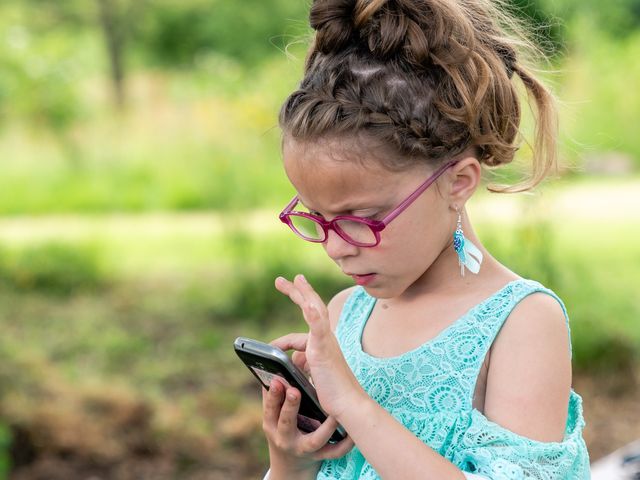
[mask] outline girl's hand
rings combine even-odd
[[[335,336],[330,327],[328,310],[323,301],[306,280],[303,275],[297,275],[292,283],[282,277],[278,277],[275,282],[276,288],[287,296],[302,309],[304,318],[310,329],[308,335],[300,334],[290,334],[272,341],[271,344],[285,351],[291,349],[305,353],[303,358],[300,353],[295,360],[297,364],[306,363],[316,389],[320,403],[327,414],[340,422],[342,412],[367,395],[358,382],[345,360]]]
[[[327,443],[337,426],[335,419],[329,417],[318,429],[311,433],[302,433],[297,427],[297,417],[301,395],[297,389],[283,385],[278,379],[272,379],[269,390],[262,388],[263,400],[263,428],[269,447],[271,477],[275,479],[282,478],[290,479],[307,478],[315,478],[321,460],[338,458],[346,454],[353,446],[353,441],[348,437],[335,445]]]

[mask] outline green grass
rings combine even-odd
[[[89,216],[5,219],[0,224],[0,283],[12,291],[46,293],[54,304],[76,294],[103,297],[104,306],[97,299],[78,315],[78,321],[114,304],[130,302],[120,298],[131,284],[150,289],[152,299],[166,288],[168,305],[161,301],[157,311],[173,315],[208,316],[215,320],[234,318],[243,324],[286,326],[295,316],[295,311],[286,309],[288,302],[272,287],[275,276],[305,272],[322,292],[327,301],[345,280],[319,247],[301,242],[276,220],[275,211],[267,210],[226,217],[214,213],[130,216]],[[585,181],[562,188],[547,188],[539,197],[480,195],[470,203],[469,210],[480,237],[495,257],[521,275],[539,280],[558,292],[569,308],[574,336],[624,335],[640,351],[640,335],[635,327],[640,308],[637,302],[637,281],[640,277],[640,246],[631,239],[640,238],[640,224],[628,216],[635,207],[630,201],[639,181]],[[140,349],[141,357],[148,356],[147,347],[123,333],[115,324],[110,327],[98,315],[96,321],[105,323],[86,329],[104,332],[104,349],[124,358]],[[577,340],[577,360],[580,367],[588,368],[589,351],[581,349]],[[98,293],[112,290],[120,292],[114,296]],[[125,325],[135,325],[134,319],[127,319]],[[33,331],[28,337],[39,338]]]

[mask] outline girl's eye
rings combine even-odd
[[[369,220],[377,220],[379,216],[380,218],[380,213],[376,212],[378,213],[374,213],[367,215],[357,215],[355,216]]]

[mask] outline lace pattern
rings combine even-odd
[[[562,442],[538,442],[518,435],[490,421],[472,406],[475,384],[487,352],[509,314],[520,300],[535,292],[543,292],[555,297],[562,307],[569,328],[565,306],[555,293],[532,280],[519,279],[509,283],[493,295],[472,308],[432,339],[418,347],[395,357],[379,358],[363,352],[361,340],[363,329],[377,300],[360,287],[355,290],[345,303],[336,331],[336,335],[349,366],[368,394],[425,443],[466,472],[484,475],[494,480],[513,479],[555,480],[562,479],[589,479],[588,454],[582,436],[583,422],[581,397],[571,390],[565,437]],[[338,459],[324,461],[318,474],[317,479],[376,479],[380,478],[355,446],[347,455]]]

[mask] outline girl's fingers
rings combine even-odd
[[[314,460],[335,459],[342,457],[346,454],[354,447],[354,441],[348,436],[338,443],[334,444],[330,444],[328,443],[313,455]]]
[[[316,452],[324,448],[338,425],[337,421],[332,417],[328,417],[316,430],[310,433],[303,435],[302,439],[303,445],[303,451],[310,453]]]
[[[268,392],[263,386],[263,425],[270,427],[275,427],[278,423],[283,399],[282,399],[284,387],[276,380],[272,380]]]
[[[277,277],[275,280],[275,285],[278,290],[282,293],[286,295],[296,304],[301,308],[304,303],[304,297],[297,287],[291,282],[282,277]]]
[[[329,329],[328,314],[327,308],[320,297],[306,280],[303,275],[299,274],[294,278],[294,282],[291,282],[282,277],[277,277],[275,281],[276,288],[281,292],[289,296],[289,298],[301,308],[306,322],[315,329],[325,330]]]
[[[281,434],[287,436],[292,436],[297,434],[297,416],[300,403],[300,393],[294,388],[287,388],[285,392],[286,396],[278,420],[278,429]]]
[[[311,286],[303,275],[299,274],[294,278],[294,284],[301,293],[304,299],[304,304],[301,306],[305,319],[310,326],[325,333],[329,328],[328,311],[324,303],[320,297]]]
[[[275,281],[276,288],[281,292],[289,296],[291,300],[301,308],[303,308],[305,304],[314,304],[320,312],[322,308],[326,309],[324,302],[302,274],[299,274],[295,276],[293,283],[282,277],[277,277]]]
[[[323,305],[324,311],[321,311],[314,302],[306,302],[303,308],[303,313],[305,320],[310,327],[314,331],[318,334],[324,335],[331,333],[327,310]]]
[[[326,438],[322,445],[327,442],[337,427],[338,423],[333,417],[329,416],[327,418],[313,433]]]
[[[305,353],[301,351],[295,351],[292,356],[292,361],[295,365],[307,375],[310,373]]]
[[[322,304],[324,307],[324,303],[321,298],[302,274],[298,274],[294,279],[293,283],[298,289],[304,298],[305,302],[309,302],[315,304],[319,308]]]
[[[297,351],[304,351],[306,350],[308,335],[307,333],[292,333],[278,338],[270,342],[270,344],[279,348],[284,351],[288,350],[293,349]]]

